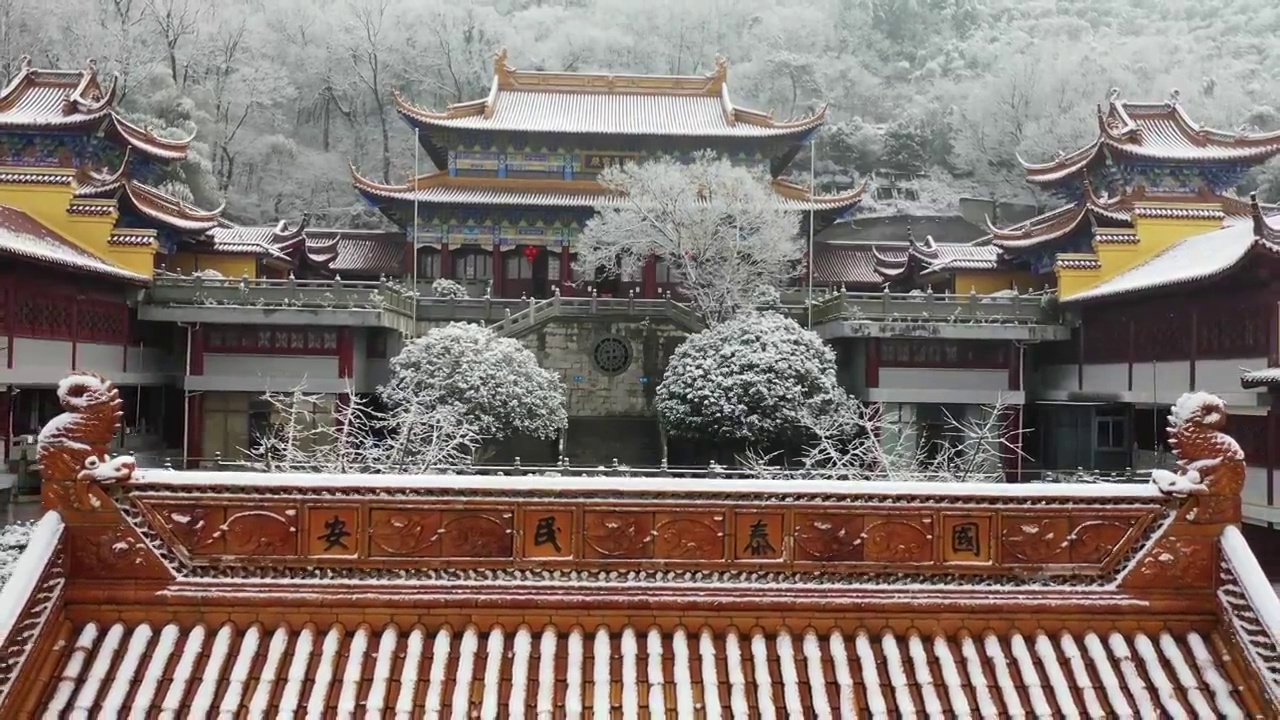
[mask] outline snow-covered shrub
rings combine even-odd
[[[431,284],[431,292],[433,297],[442,298],[452,298],[459,299],[469,297],[466,289],[460,284],[450,279],[444,278],[438,278]]]
[[[419,404],[429,409],[456,406],[482,437],[501,438],[521,433],[540,438],[554,438],[566,425],[565,388],[558,374],[540,367],[534,354],[515,340],[500,337],[487,328],[467,323],[454,323],[431,331],[409,343],[390,363],[390,379],[380,390],[389,407]]]
[[[193,277],[197,277],[209,279],[223,279],[224,275],[218,271],[211,269],[206,269],[193,272]]]
[[[754,308],[759,311],[778,311],[781,307],[781,294],[777,287],[772,285],[761,285],[756,287],[752,294],[751,301]]]
[[[665,429],[677,436],[698,439],[767,443],[805,436],[808,418],[830,414],[849,402],[837,381],[835,354],[816,334],[780,314],[744,314],[688,338],[674,353],[655,397]]]
[[[14,565],[26,547],[34,530],[35,526],[34,522],[24,522],[0,527],[0,588],[6,583],[12,574]]]

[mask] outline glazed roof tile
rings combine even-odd
[[[306,232],[309,245],[324,246],[334,242],[336,255],[329,267],[337,274],[398,276],[404,274],[407,239],[404,231],[369,231],[330,229],[310,229]]]
[[[489,95],[484,99],[454,104],[441,113],[418,107],[395,94],[396,110],[412,124],[452,129],[549,133],[759,138],[806,134],[825,122],[825,106],[814,114],[788,121],[776,121],[769,114],[732,105],[727,84],[727,64],[719,59],[714,72],[700,76],[653,76],[595,73],[567,73],[520,71],[507,66],[505,49],[497,57]]]
[[[0,205],[0,253],[81,273],[103,276],[136,284],[144,285],[150,282],[149,278],[118,267],[80,247],[18,208]]]
[[[85,128],[100,129],[115,142],[161,161],[180,161],[187,157],[191,137],[179,140],[163,138],[149,129],[138,126],[124,119],[115,109],[116,90],[114,82],[105,91],[99,81],[96,65],[91,61],[86,69],[75,71],[37,69],[31,66],[29,58],[24,57],[19,71],[0,93],[0,128],[17,130],[46,128],[51,129]]]
[[[826,284],[840,284],[858,286],[880,286],[884,284],[884,279],[876,270],[876,262],[872,245],[844,245],[832,243],[816,243],[814,254],[814,281]],[[881,253],[894,258],[906,258],[906,247],[880,248]]]
[[[386,185],[364,178],[352,168],[353,183],[358,191],[372,198],[445,205],[489,205],[504,206],[592,208],[606,197],[606,190],[595,180],[539,180],[496,178],[467,178],[453,177],[443,172],[422,176],[413,185]],[[845,193],[827,196],[810,196],[807,188],[783,179],[774,179],[772,184],[782,206],[788,210],[826,212],[847,210],[861,201],[867,184]]]
[[[1096,707],[1102,716],[1127,717],[1135,710],[1194,715],[1203,710],[1225,714],[1242,713],[1245,704],[1236,692],[1212,693],[1201,678],[1228,675],[1209,636],[1194,632],[1148,634],[1095,631],[944,635],[857,627],[821,632],[800,625],[767,633],[761,629],[694,627],[667,632],[626,626],[619,632],[593,628],[544,626],[442,627],[432,632],[421,626],[237,626],[117,624],[76,626],[66,651],[87,661],[65,665],[43,704],[54,717],[74,708],[112,718],[153,708],[193,713],[231,712],[247,707],[256,718],[347,716],[362,706],[377,717],[394,709],[398,716],[507,717],[550,717],[562,708],[571,715],[694,717],[696,707],[706,708],[710,716],[746,717],[752,707],[764,717],[943,717],[1048,715],[1066,718]]]
[[[1265,133],[1229,132],[1203,127],[1193,121],[1181,105],[1176,90],[1167,102],[1132,102],[1119,100],[1118,91],[1113,90],[1105,108],[1097,108],[1099,134],[1092,143],[1071,153],[1060,153],[1046,164],[1022,161],[1029,183],[1052,185],[1080,175],[1089,166],[1101,161],[1106,151],[1144,160],[1174,162],[1242,162],[1257,164],[1280,153],[1280,132]]]

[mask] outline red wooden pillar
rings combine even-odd
[[[495,242],[492,247],[492,297],[499,298],[504,297],[503,293],[504,279],[504,266],[502,248]]]
[[[1277,435],[1280,430],[1280,395],[1270,391],[1270,405],[1266,417],[1266,439],[1265,445],[1266,479],[1266,501],[1269,508],[1276,507],[1275,469],[1280,462],[1280,452],[1277,448],[1277,443],[1280,439]],[[1267,523],[1270,529],[1276,526],[1272,523]]]
[[[204,420],[203,411],[203,394],[188,391],[184,382],[184,391],[186,395],[186,465],[189,470],[198,467],[198,459],[204,455],[202,445]],[[190,337],[188,365],[188,377],[202,376],[204,372],[205,331],[202,325],[196,325],[189,328]]]
[[[439,277],[444,278],[452,279],[453,275],[452,256],[451,248],[447,242],[442,242],[440,248]]]
[[[641,297],[648,299],[658,298],[656,256],[651,253],[645,260],[642,268],[641,287]]]
[[[573,258],[571,249],[567,244],[560,247],[561,253],[559,269],[559,279],[562,295],[569,296],[573,294],[573,279],[572,268]]]
[[[1189,387],[1187,388],[1189,392],[1194,392],[1197,384],[1197,352],[1198,316],[1195,306],[1190,307],[1189,332],[1187,354],[1189,365]]]
[[[405,247],[403,255],[403,278],[407,281],[414,277],[417,260],[417,251],[414,240],[410,238]]]
[[[0,390],[0,442],[4,442],[0,447],[0,460],[7,462],[11,446],[12,424],[11,400],[13,391],[12,386],[3,386]]]
[[[338,331],[337,343],[338,355],[338,375],[340,379],[348,379],[354,376],[354,341],[352,329],[348,327],[340,327]]]

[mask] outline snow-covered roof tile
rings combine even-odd
[[[1241,223],[1228,226],[1218,230],[1189,237],[1142,263],[1086,291],[1062,298],[1065,303],[1106,298],[1133,292],[1189,283],[1212,278],[1235,267],[1256,243],[1253,225]]]
[[[1243,372],[1240,377],[1241,382],[1243,389],[1250,389],[1280,385],[1280,367],[1269,367],[1261,370],[1247,371]]]
[[[135,284],[149,284],[150,278],[118,267],[82,248],[21,210],[10,206],[0,206],[0,253],[77,272],[98,275],[126,281]]]
[[[331,270],[340,275],[371,275],[400,276],[406,274],[405,257],[407,241],[405,233],[401,231],[372,231],[308,228],[306,233],[309,246],[335,243],[336,255],[330,266]]]
[[[358,191],[372,198],[438,205],[507,206],[581,208],[588,211],[607,198],[604,187],[594,180],[544,180],[454,177],[443,172],[422,176],[415,183],[403,185],[385,185],[363,177],[352,167],[353,183]],[[849,191],[832,195],[809,195],[808,189],[782,179],[775,179],[772,184],[782,207],[799,212],[838,212],[853,208],[862,198],[867,184]]]
[[[495,74],[487,98],[450,105],[444,112],[423,109],[395,94],[396,109],[409,123],[426,128],[543,133],[758,138],[805,135],[825,122],[825,106],[809,116],[778,122],[769,114],[732,105],[727,84],[727,64],[720,60],[712,74],[693,76],[674,76],[518,71],[506,65],[504,52],[495,61]]]
[[[695,717],[696,707],[717,707],[725,717],[772,717],[784,706],[788,718],[839,718],[896,716],[969,717],[1003,706],[1006,716],[1072,716],[1089,701],[1106,718],[1132,715],[1130,702],[1138,702],[1144,715],[1161,707],[1194,717],[1205,697],[1200,675],[1230,672],[1195,632],[1151,634],[1080,630],[1066,632],[934,633],[848,624],[822,633],[802,622],[786,626],[718,628],[693,622],[672,632],[643,626],[597,627],[504,624],[427,627],[402,624],[339,625],[137,624],[122,622],[75,626],[63,652],[118,659],[93,665],[86,662],[61,677],[68,692],[55,694],[47,711],[60,712],[89,687],[106,689],[103,707],[121,717],[153,707],[163,687],[165,708],[189,710],[249,708],[254,717],[274,717],[286,707],[337,711],[366,707],[374,716],[402,707],[407,718],[426,703],[428,716],[477,717],[554,717],[564,708],[569,716],[600,717]],[[1238,711],[1239,697],[1229,693],[1218,701]],[[1104,670],[1100,687],[1084,663]],[[1197,667],[1200,672],[1166,672],[1165,668]],[[1052,713],[1046,695],[1054,697],[1061,714]]]
[[[1097,119],[1099,129],[1097,138],[1087,146],[1070,153],[1059,153],[1050,161],[1043,163],[1022,162],[1029,182],[1042,185],[1053,185],[1083,175],[1088,167],[1100,162],[1107,152],[1146,161],[1207,163],[1220,162],[1260,163],[1280,153],[1280,132],[1264,133],[1240,131],[1228,132],[1200,126],[1191,119],[1180,104],[1176,90],[1166,102],[1135,102],[1119,100],[1118,90],[1113,90],[1106,106],[1098,108]]]

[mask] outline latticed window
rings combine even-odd
[[[128,337],[128,307],[123,304],[113,304],[92,300],[80,299],[77,311],[77,337],[80,341],[111,344],[124,344]]]
[[[492,259],[488,252],[469,250],[467,251],[460,251],[453,257],[454,269],[454,280],[486,280],[492,278]]]
[[[27,337],[69,340],[73,338],[74,326],[73,316],[75,300],[71,296],[53,295],[40,295],[34,292],[20,294],[15,299],[14,308],[13,329],[15,334]]]
[[[333,356],[338,354],[337,330],[326,328],[271,328],[223,326],[210,329],[206,337],[206,351],[212,353],[276,355],[318,355]]]

